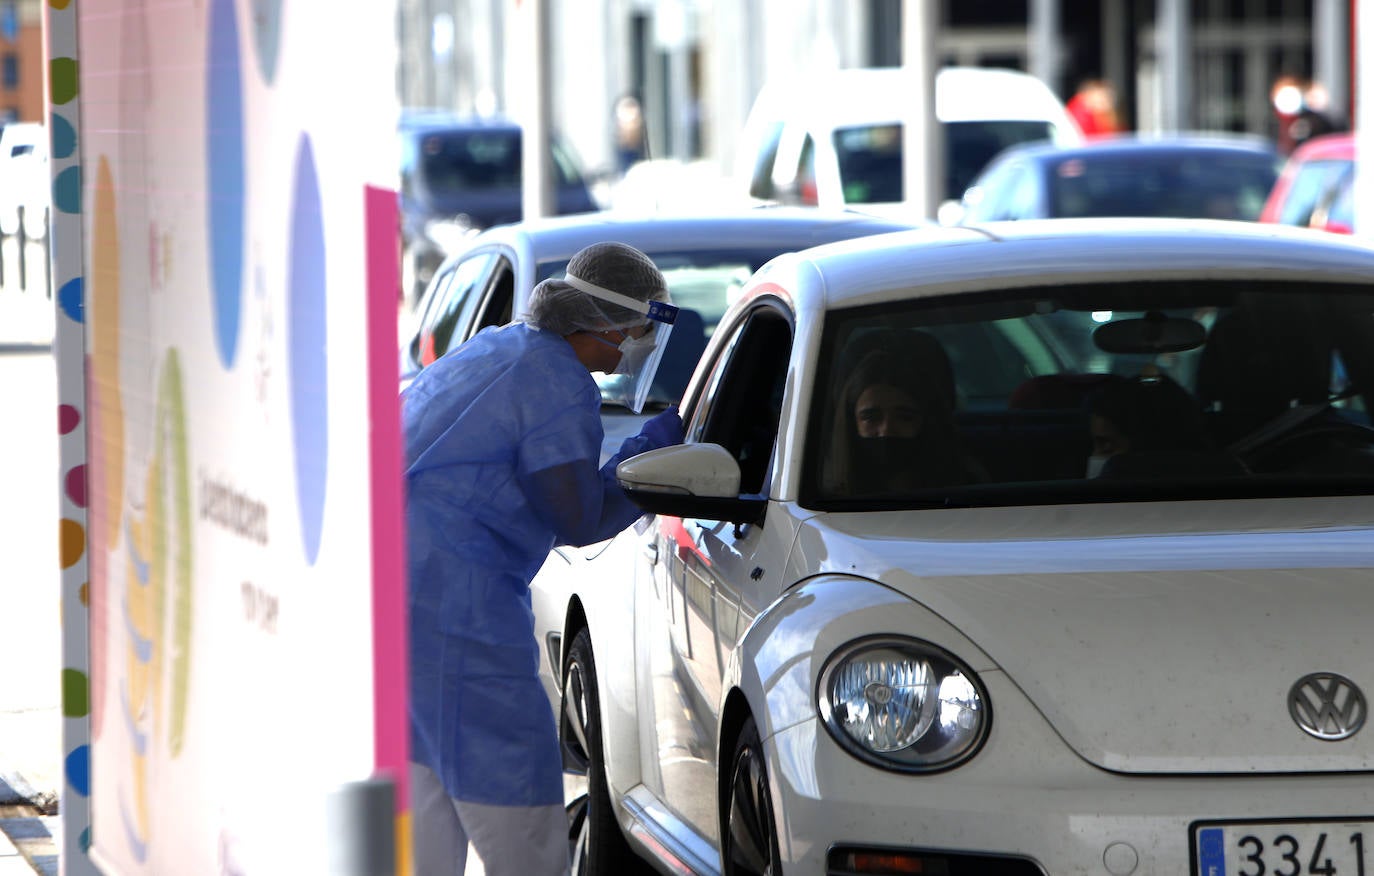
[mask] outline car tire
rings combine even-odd
[[[560,740],[565,750],[565,763],[586,763],[587,792],[568,803],[570,851],[573,876],[614,876],[618,874],[651,873],[647,863],[634,854],[620,829],[613,809],[606,775],[596,672],[589,630],[584,627],[576,634],[564,660]]]
[[[781,872],[775,819],[765,757],[755,721],[751,716],[745,720],[734,747],[723,810],[726,819],[721,834],[722,872],[727,876],[777,876]]]

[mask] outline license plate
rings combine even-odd
[[[1194,876],[1374,876],[1374,820],[1311,820],[1295,821],[1241,822],[1196,824],[1192,827],[1193,869]]]

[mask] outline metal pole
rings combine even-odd
[[[1029,68],[1031,73],[1047,85],[1057,94],[1061,94],[1060,71],[1058,45],[1060,26],[1060,0],[1033,0],[1030,11],[1030,23]]]
[[[548,12],[548,0],[517,0],[524,17],[525,44],[533,49],[526,60],[529,73],[526,89],[522,127],[523,220],[529,220],[552,215],[555,211],[552,181],[550,143],[551,116]]]
[[[1190,3],[1186,0],[1159,0],[1156,33],[1156,54],[1159,59],[1161,98],[1161,128],[1167,132],[1179,132],[1191,126],[1189,108],[1191,95],[1190,76],[1191,37],[1189,23]]]
[[[925,217],[934,218],[944,196],[944,141],[937,116],[936,97],[937,62],[935,44],[940,4],[923,0],[902,0],[902,67],[909,79],[908,97],[903,128],[903,185],[905,202]]]
[[[395,786],[391,780],[376,778],[346,784],[326,797],[326,823],[328,842],[328,876],[396,876],[397,855],[396,851]]]
[[[1347,0],[1315,0],[1313,14],[1313,47],[1315,80],[1326,89],[1329,103],[1325,110],[1335,121],[1348,124],[1347,111],[1350,95],[1350,65],[1348,36],[1346,28],[1351,18]]]

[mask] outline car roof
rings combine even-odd
[[[1256,135],[1203,132],[1178,134],[1123,134],[1089,139],[1080,144],[1062,146],[1043,141],[1010,146],[1000,154],[1002,158],[1021,157],[1031,160],[1078,158],[1108,155],[1213,151],[1252,153],[1261,156],[1277,158],[1279,154],[1274,144],[1266,138]]]
[[[752,285],[782,282],[799,311],[818,311],[920,296],[973,293],[995,288],[1045,286],[1109,279],[1166,280],[1177,277],[1374,283],[1374,244],[1309,229],[1238,221],[1181,219],[1084,219],[1025,220],[887,234],[833,243],[781,257],[756,276]]]
[[[417,108],[402,109],[398,124],[398,129],[406,132],[420,132],[438,130],[487,130],[520,131],[519,125],[511,119],[499,116],[460,115],[444,110]]]
[[[901,67],[882,68],[847,68],[795,77],[767,84],[760,98],[763,103],[776,102],[775,114],[782,117],[798,115],[810,118],[817,127],[840,127],[864,123],[894,123],[902,121],[907,104],[902,98],[912,74]],[[1064,122],[1067,116],[1061,103],[1045,83],[1029,74],[1011,69],[967,67],[944,67],[936,75],[936,113],[942,122],[995,119]]]
[[[762,249],[793,250],[849,237],[911,229],[929,224],[914,216],[910,222],[853,211],[798,207],[761,206],[752,208],[672,214],[656,213],[645,214],[611,211],[546,218],[490,228],[470,240],[472,248],[493,240],[515,246],[519,240],[530,247],[537,262],[569,257],[587,245],[605,241],[624,242],[647,252],[736,249]]]
[[[1353,161],[1355,157],[1355,135],[1349,132],[1340,132],[1315,137],[1303,142],[1291,153],[1290,160],[1294,162],[1335,159]]]

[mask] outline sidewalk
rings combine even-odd
[[[22,796],[0,778],[0,876],[31,876],[36,873],[45,876],[59,876],[59,844],[56,837],[60,829],[60,819],[57,815],[42,816],[37,808],[22,803]]]

